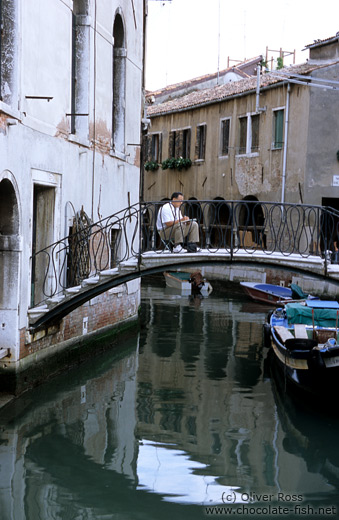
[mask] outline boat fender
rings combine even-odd
[[[263,324],[263,335],[264,347],[269,348],[271,347],[271,328],[269,324],[268,323],[264,323],[266,324]]]

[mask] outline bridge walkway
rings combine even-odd
[[[252,252],[241,248],[231,254],[230,250],[223,249],[214,250],[206,249],[196,253],[185,253],[177,254],[164,251],[153,251],[145,252],[138,257],[132,257],[125,261],[120,263],[118,267],[101,271],[95,276],[84,279],[80,285],[66,289],[61,293],[45,300],[42,304],[28,310],[29,322],[30,329],[33,331],[54,321],[59,320],[74,309],[102,293],[125,282],[141,277],[147,274],[177,269],[184,267],[192,268],[205,265],[230,263],[235,264],[252,264],[276,267],[305,272],[318,277],[324,275],[325,261],[318,256],[311,256],[305,257],[299,254],[291,254],[287,256],[278,252],[273,252],[269,255],[259,250]],[[339,265],[327,265],[328,278],[339,281]]]

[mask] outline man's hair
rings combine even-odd
[[[176,199],[180,196],[183,196],[183,193],[179,192],[175,192],[171,195],[171,199],[170,200]]]

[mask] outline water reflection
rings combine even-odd
[[[245,308],[240,300],[213,295],[206,299],[183,298],[150,286],[143,291],[142,329],[139,337],[126,340],[110,353],[27,394],[0,412],[0,498],[1,520],[73,519],[127,519],[206,518],[204,506],[249,504],[251,498],[264,493],[271,496],[272,504],[291,494],[300,494],[303,504],[338,506],[339,460],[336,444],[339,427],[337,420],[298,408],[287,397],[266,369],[266,352],[262,345],[262,326],[266,311],[256,312],[257,308]],[[292,513],[286,518],[298,518],[298,513]]]

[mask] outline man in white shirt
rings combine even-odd
[[[182,215],[180,208],[184,199],[182,192],[174,192],[169,203],[164,204],[159,210],[157,218],[157,229],[161,238],[164,240],[172,240],[174,243],[173,253],[186,252],[186,249],[183,248],[183,244],[186,238],[188,242],[195,243],[199,242],[199,227],[196,221],[192,221],[186,216]]]

